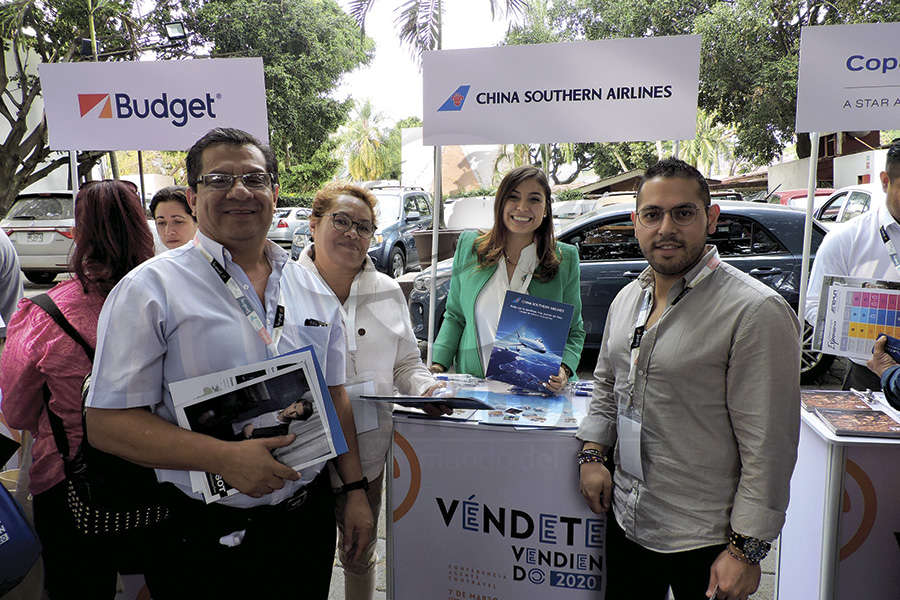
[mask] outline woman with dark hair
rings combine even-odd
[[[75,453],[82,440],[81,389],[83,380],[93,367],[85,349],[57,325],[48,313],[27,299],[23,299],[8,326],[8,339],[0,360],[0,388],[3,397],[2,412],[11,427],[30,430],[34,436],[33,463],[30,471],[35,525],[42,544],[45,574],[44,586],[50,598],[114,598],[116,591],[116,566],[111,550],[78,533],[66,504],[66,484],[62,458],[57,448],[45,403],[46,394],[50,410],[62,420],[70,457]],[[153,255],[153,241],[135,186],[124,181],[106,180],[88,183],[80,190],[75,203],[75,243],[70,265],[75,277],[53,287],[47,293],[71,325],[92,348],[96,346],[97,321],[106,296],[127,272]]]
[[[196,218],[187,202],[185,186],[167,186],[157,191],[150,202],[150,210],[155,222],[160,241],[169,249],[180,247],[193,239],[198,227]]]
[[[441,372],[455,362],[457,371],[483,378],[494,342],[505,294],[509,290],[574,305],[574,311],[559,373],[544,383],[550,391],[559,392],[573,375],[579,362],[585,336],[581,313],[579,258],[576,247],[556,241],[553,230],[550,187],[544,173],[534,166],[523,166],[510,171],[502,180],[496,194],[494,206],[494,227],[488,232],[467,231],[460,236],[454,257],[453,272],[442,326],[434,343],[432,371]]]

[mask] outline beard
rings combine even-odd
[[[673,235],[665,238],[655,239],[646,246],[641,245],[641,250],[654,272],[668,277],[681,276],[695,266],[702,257],[705,250],[705,238],[697,243],[690,243]],[[668,257],[661,257],[655,253],[659,251],[656,247],[663,244],[676,244],[680,246],[679,251],[675,255]]]

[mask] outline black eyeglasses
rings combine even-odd
[[[667,210],[652,206],[643,208],[637,211],[637,216],[640,224],[647,228],[656,228],[662,225],[666,213],[671,216],[672,220],[676,225],[685,226],[692,224],[700,212],[696,205],[692,204],[684,204],[686,205],[677,206]]]
[[[375,231],[375,225],[368,221],[355,221],[345,214],[340,212],[335,212],[330,214],[334,229],[343,233],[348,231],[355,226],[357,234],[362,238],[371,238]]]
[[[235,175],[220,173],[212,173],[199,176],[197,181],[213,189],[222,191],[231,189],[236,179],[240,179],[245,187],[249,189],[263,189],[272,185],[275,179],[273,174],[264,172],[253,172],[240,175]]]

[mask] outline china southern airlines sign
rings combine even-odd
[[[185,150],[208,130],[218,126],[236,127],[252,133],[267,142],[267,122],[262,59],[252,58],[153,62],[61,63],[39,65],[51,148],[58,150]]]
[[[426,53],[423,61],[424,85],[424,141],[425,145],[560,142],[626,141],[691,138],[695,137],[700,45],[700,36],[665,37],[438,51]]]

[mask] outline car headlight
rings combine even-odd
[[[384,240],[384,238],[382,234],[374,234],[371,239],[370,242],[370,247],[378,246],[383,244]]]
[[[425,292],[429,289],[431,278],[430,276],[418,276],[414,281],[413,286],[414,290],[421,292]]]

